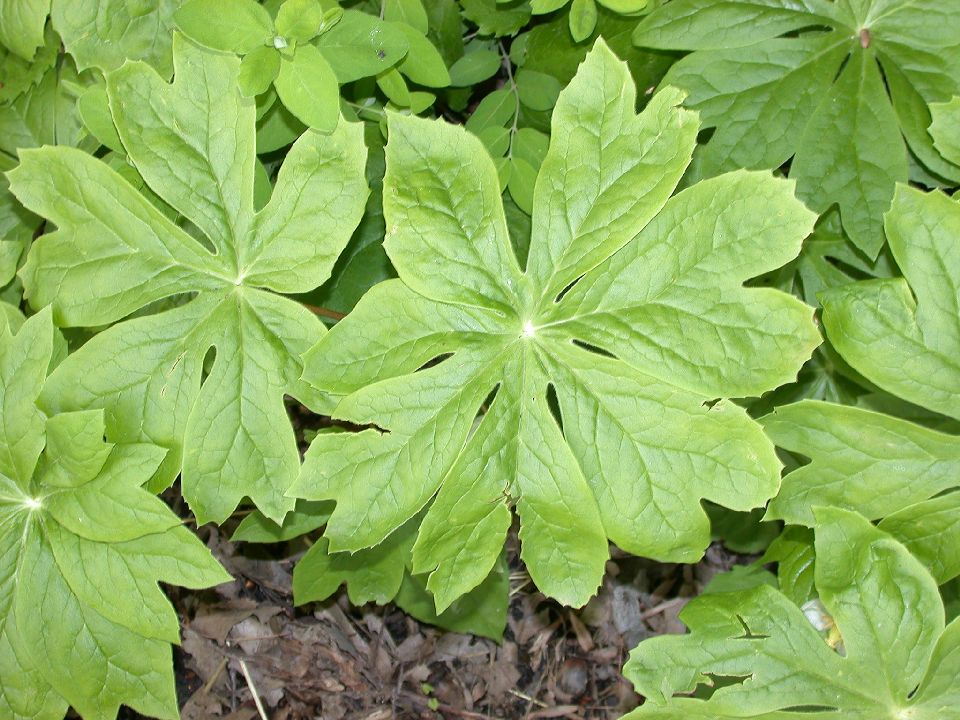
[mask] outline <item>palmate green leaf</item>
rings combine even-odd
[[[302,354],[325,329],[310,311],[277,293],[303,293],[322,283],[360,218],[367,192],[363,176],[365,152],[360,125],[341,123],[330,137],[308,130],[289,150],[268,205],[254,213],[254,102],[237,91],[238,58],[201,49],[178,37],[175,41],[176,79],[171,86],[145,64],[133,63],[109,75],[108,88],[115,122],[130,158],[150,188],[194,226],[200,241],[163,216],[148,200],[102,162],[67,148],[48,148],[23,153],[20,167],[10,174],[12,189],[26,206],[54,222],[59,230],[36,241],[22,274],[31,302],[38,308],[52,303],[59,324],[89,326],[115,322],[153,301],[185,293],[197,293],[190,301],[161,313],[131,319],[100,333],[58,368],[46,386],[43,403],[50,410],[106,408],[108,438],[118,442],[152,442],[169,449],[154,487],[166,486],[182,468],[183,492],[200,521],[224,520],[246,495],[271,518],[279,521],[294,502],[283,494],[298,472],[299,456],[282,400],[288,394],[316,408],[323,400],[299,380]]]
[[[827,644],[796,605],[768,585],[742,592],[705,595],[692,601],[680,614],[692,633],[682,636],[663,636],[642,642],[623,670],[648,702],[626,718],[668,720],[746,718],[758,720],[824,720],[841,717],[853,720],[954,720],[960,717],[960,621],[944,627],[944,608],[934,580],[906,548],[853,511],[823,508],[816,512],[816,585],[821,601],[834,620],[842,638],[844,655]],[[733,683],[717,688],[707,700],[673,697],[701,685],[712,686],[717,678],[733,679]]]
[[[69,704],[87,720],[113,720],[121,703],[156,718],[178,718],[169,642],[179,642],[179,619],[159,588],[158,581],[199,589],[231,579],[209,552],[161,501],[141,487],[160,463],[165,451],[147,444],[115,445],[103,441],[104,421],[101,409],[46,416],[35,405],[54,352],[54,329],[48,308],[27,321],[14,337],[5,325],[0,330],[0,439],[0,715],[6,718],[62,718]]]
[[[883,243],[882,215],[890,205],[896,182],[908,180],[908,149],[933,173],[960,181],[960,166],[941,158],[926,130],[930,120],[928,103],[948,100],[960,90],[960,15],[937,0],[858,0],[852,3],[821,0],[674,0],[647,16],[633,38],[641,46],[695,51],[672,67],[663,81],[689,92],[688,106],[699,110],[706,126],[717,128],[703,150],[701,171],[707,176],[738,167],[774,168],[793,158],[789,176],[797,180],[799,197],[821,212],[838,203],[845,229],[859,250],[874,258]]]
[[[171,41],[174,26],[173,15],[181,0],[153,0],[148,3],[130,2],[126,0],[98,0],[94,2],[76,2],[72,0],[52,0],[51,21],[80,70],[93,67],[106,71],[120,67],[126,60],[139,60],[149,64],[165,77],[169,77],[173,69]]]
[[[812,460],[785,477],[780,494],[770,504],[769,517],[806,525],[813,523],[813,506],[830,505],[854,509],[871,519],[883,519],[882,525],[925,561],[940,583],[960,574],[960,494],[957,490],[960,471],[960,438],[870,410],[820,403],[806,402],[779,408],[761,421],[777,445]],[[960,329],[957,309],[960,305],[960,264],[957,260],[957,240],[960,236],[960,206],[940,192],[924,193],[900,185],[884,221],[890,249],[905,277],[850,283],[821,292],[823,322],[833,346],[856,371],[889,392],[919,406],[960,420],[960,364]]]
[[[870,519],[886,518],[881,525],[909,547],[912,552],[924,559],[940,583],[960,574],[960,492],[941,497],[937,495],[960,487],[960,438],[931,430],[909,421],[863,409],[813,401],[804,401],[776,409],[760,421],[776,445],[810,459],[809,463],[788,474],[777,497],[770,503],[767,518],[810,526],[814,523],[813,507],[826,505],[854,509]]]
[[[532,242],[526,270],[521,270],[509,242],[494,165],[477,137],[442,123],[391,115],[384,194],[388,252],[400,278],[377,285],[306,357],[305,379],[326,391],[345,395],[333,415],[368,428],[356,434],[322,434],[313,441],[294,493],[303,498],[337,500],[326,533],[331,551],[354,551],[377,544],[421,510],[435,494],[414,547],[413,572],[427,574],[439,611],[483,580],[500,554],[514,505],[521,519],[522,556],[538,587],[567,604],[582,605],[596,589],[603,571],[608,538],[630,552],[677,561],[695,561],[709,542],[709,525],[700,498],[743,511],[762,504],[777,490],[779,466],[768,440],[742,410],[721,398],[756,394],[789,380],[819,342],[809,307],[777,291],[742,288],[744,280],[794,258],[815,217],[792,196],[793,184],[764,173],[736,173],[696,186],[667,201],[689,161],[698,128],[695,115],[678,107],[683,95],[671,90],[659,93],[640,117],[634,114],[635,93],[627,67],[600,41],[556,105],[551,144],[535,187]],[[589,351],[596,346],[615,358]]]
[[[957,253],[960,234],[960,206],[941,192],[924,193],[905,186],[898,186],[890,212],[885,216],[885,228],[891,250],[904,277],[857,282],[829,290],[819,296],[824,307],[823,322],[833,346],[852,367],[881,388],[908,401],[960,420],[960,328],[957,318],[960,301],[960,264]]]

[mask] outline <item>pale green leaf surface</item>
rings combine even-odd
[[[879,519],[921,499],[927,499],[955,486],[960,475],[960,440],[905,420],[858,408],[808,400],[778,408],[762,419],[763,428],[778,446],[810,459],[809,463],[787,475],[779,494],[770,504],[768,517],[796,524],[810,525],[814,522],[813,506],[836,506],[858,511],[870,519]]]
[[[386,69],[394,66],[404,58],[408,49],[407,38],[392,25],[361,11],[347,9],[338,23],[315,41],[320,51],[334,70],[341,84],[376,75]]]
[[[44,44],[44,29],[52,0],[7,0],[0,8],[0,42],[25,60],[31,61],[39,47]]]
[[[835,621],[845,647],[843,656],[828,645],[794,603],[767,585],[747,591],[706,595],[691,602],[680,615],[691,631],[689,635],[657,637],[643,642],[632,654],[624,673],[649,700],[629,718],[752,718],[774,720],[838,717],[875,720],[879,718],[952,719],[960,716],[948,698],[956,690],[945,681],[944,663],[952,670],[957,660],[937,663],[936,654],[952,655],[956,633],[951,627],[944,632],[943,605],[933,578],[904,547],[854,512],[822,508],[816,513],[816,585],[822,602]],[[709,687],[716,676],[736,678],[733,683],[717,688],[707,700],[673,697],[703,684]],[[928,679],[914,696],[913,691],[927,673]]]
[[[926,566],[941,584],[960,575],[960,492],[954,491],[924,502],[919,502],[886,516],[879,524],[880,528],[897,538]]]
[[[695,51],[673,66],[662,82],[688,91],[688,106],[701,111],[705,126],[717,129],[702,150],[702,173],[707,176],[738,167],[775,169],[794,156],[789,175],[798,181],[798,194],[820,212],[837,202],[845,230],[859,249],[874,259],[884,242],[882,216],[892,201],[895,184],[908,179],[907,143],[932,172],[956,178],[959,169],[938,157],[923,129],[929,122],[929,103],[946,101],[960,92],[960,16],[936,0],[891,3],[881,0],[837,4],[820,0],[678,0],[656,9],[641,22],[633,39],[640,45]]]
[[[780,465],[758,426],[730,402],[707,403],[747,388],[760,392],[793,377],[818,340],[810,308],[773,290],[741,288],[741,282],[795,257],[814,217],[792,196],[792,184],[760,173],[731,175],[667,201],[691,157],[697,130],[694,116],[677,107],[681,95],[665,91],[636,117],[629,71],[600,41],[556,106],[551,144],[537,181],[530,260],[524,273],[511,249],[494,164],[475,135],[440,123],[391,115],[384,189],[388,252],[400,277],[376,286],[305,358],[305,380],[328,392],[345,395],[332,415],[364,428],[361,432],[320,434],[313,442],[292,495],[337,501],[325,534],[334,552],[374,546],[429,504],[413,550],[413,573],[430,573],[427,584],[439,612],[484,580],[500,553],[513,506],[520,516],[522,556],[539,589],[569,605],[581,605],[596,591],[607,556],[607,539],[650,557],[692,560],[710,543],[709,524],[698,502],[704,497],[744,510],[763,504],[777,489]],[[692,304],[698,317],[683,341],[652,320],[658,308],[639,305],[629,322],[612,316],[631,297],[626,287],[654,290]],[[577,341],[613,351],[606,343],[631,322],[645,322],[664,345],[655,365],[617,345],[614,359],[575,345]],[[701,365],[686,372],[680,359],[693,346],[713,345]],[[612,312],[578,323],[581,312],[607,298]],[[712,317],[704,310],[715,294],[728,300]],[[587,334],[588,325],[605,329],[602,342]],[[559,301],[558,293],[583,274],[579,283]],[[627,519],[642,508],[642,522]]]
[[[888,518],[881,526],[923,559],[940,583],[960,572],[960,528],[956,512],[957,492],[937,498],[944,491],[957,489],[960,472],[960,441],[954,436],[934,431],[909,421],[863,409],[813,401],[804,401],[776,409],[761,420],[765,430],[777,445],[811,461],[785,476],[779,495],[770,502],[767,518],[811,526],[816,505],[853,509],[871,519]]]
[[[149,64],[165,77],[169,77],[173,69],[171,49],[171,38],[174,25],[173,15],[178,5],[178,0],[157,0],[146,4],[129,2],[125,0],[99,0],[95,2],[75,2],[71,0],[53,0],[51,14],[52,24],[63,40],[64,45],[81,70],[91,67],[106,71],[118,68],[127,60],[141,60]]]
[[[428,33],[429,25],[427,13],[422,0],[386,0],[383,4],[383,18],[388,21],[403,23],[416,30],[424,36]]]
[[[276,31],[282,36],[295,40],[299,43],[306,42],[317,34],[324,16],[324,9],[318,0],[287,0],[281,5],[276,18]]]
[[[719,3],[714,0],[673,0],[670,4],[644,18],[633,35],[636,44],[665,49],[680,47],[691,50],[719,49],[751,45],[761,40],[777,37],[786,32],[808,26],[817,12],[829,11],[829,5],[813,0],[743,0]]]
[[[0,74],[3,78],[3,84],[0,88],[0,103],[8,103],[31,89],[57,62],[59,55],[59,43],[54,32],[48,29],[45,35],[45,43],[38,49],[33,60],[29,62],[0,44]]]
[[[113,720],[121,703],[160,719],[178,717],[169,644],[179,640],[179,620],[158,586],[159,581],[201,588],[230,579],[209,552],[162,502],[140,486],[158,466],[164,450],[148,445],[113,446],[103,441],[103,411],[90,411],[47,418],[33,408],[41,426],[29,428],[41,447],[48,440],[37,469],[20,481],[8,476],[9,467],[0,467],[0,683],[3,690],[0,708],[13,718],[60,718],[69,703],[87,720]],[[28,319],[16,336],[0,336],[4,371],[0,376],[0,391],[6,402],[15,397],[35,399],[52,354],[54,332],[49,309]],[[15,404],[5,408],[2,423],[22,421]]]
[[[278,522],[294,503],[282,494],[296,476],[300,459],[282,400],[285,394],[317,407],[321,397],[300,380],[302,355],[324,331],[321,322],[304,307],[269,291],[305,291],[322,283],[361,216],[367,192],[363,175],[365,156],[361,126],[341,123],[330,137],[309,130],[292,146],[269,203],[254,213],[254,103],[237,90],[238,59],[206,50],[179,38],[175,41],[177,73],[173,84],[167,84],[147,65],[132,62],[109,76],[110,103],[123,144],[148,185],[203,233],[200,242],[160,213],[149,200],[97,159],[61,147],[26,152],[11,181],[20,200],[57,224],[58,230],[36,242],[22,275],[34,305],[52,304],[59,323],[86,326],[118,321],[152,301],[184,293],[198,293],[194,299],[163,312],[126,321],[100,333],[66,361],[48,383],[44,403],[48,411],[106,408],[108,437],[117,442],[153,442],[171,450],[153,486],[156,490],[170,483],[182,467],[184,493],[201,522],[224,519],[246,495]],[[212,362],[205,377],[202,371],[208,351]]]
[[[262,543],[276,543],[290,540],[318,529],[326,523],[332,510],[332,503],[307,501],[301,500],[283,519],[282,523],[276,523],[257,510],[243,518],[231,537],[232,542],[240,541]]]
[[[397,68],[412,81],[425,86],[440,88],[448,86],[451,80],[449,72],[443,59],[436,47],[428,40],[425,34],[405,23],[395,23],[393,27],[402,34],[406,39],[409,49],[407,54]]]
[[[176,11],[174,18],[180,30],[193,39],[211,48],[229,52],[246,53],[272,39],[274,32],[273,22],[267,10],[255,0],[189,0]]]
[[[936,148],[946,159],[955,164],[960,165],[960,98],[955,98],[949,102],[931,105],[932,122],[929,131],[932,136]]]
[[[960,245],[960,207],[943,193],[925,193],[900,185],[885,221],[888,243],[905,278],[863,281],[832,289],[820,294],[824,306],[823,321],[832,344],[850,365],[880,387],[908,401],[955,418],[960,418],[960,320]]]
[[[267,91],[278,75],[281,64],[281,55],[275,48],[268,46],[260,46],[245,55],[241,62],[238,80],[239,85],[243,94],[248,97],[254,97]]]
[[[339,88],[337,76],[321,52],[312,45],[307,44],[297,48],[291,60],[281,60],[279,73],[274,82],[279,97],[288,110],[306,125],[324,133],[330,133],[335,129],[340,118],[339,103]]]

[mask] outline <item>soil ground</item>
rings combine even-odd
[[[202,593],[167,588],[182,620],[183,647],[173,649],[183,720],[320,720],[365,720],[465,718],[515,719],[566,718],[589,720],[616,718],[641,702],[619,673],[630,649],[649,635],[683,632],[677,613],[718,572],[750,559],[713,544],[699,565],[685,566],[655,563],[614,552],[598,595],[581,610],[566,609],[535,591],[518,558],[515,535],[511,539],[511,597],[507,626],[502,642],[442,631],[414,620],[393,605],[352,607],[343,591],[328,602],[293,608],[290,573],[299,553],[285,545],[283,557],[266,557],[261,546],[228,543],[217,529],[203,528],[200,533],[236,581]],[[120,718],[130,720],[142,717],[125,709]]]

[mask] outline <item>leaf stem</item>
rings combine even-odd
[[[341,320],[346,317],[346,314],[328,308],[312,305],[308,303],[301,303],[304,307],[319,316],[330,318],[336,321]]]

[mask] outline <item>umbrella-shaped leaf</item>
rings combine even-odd
[[[889,208],[896,182],[908,178],[908,149],[935,174],[960,181],[960,167],[939,155],[926,129],[930,122],[929,103],[946,101],[960,92],[960,16],[938,0],[866,0],[848,3],[820,0],[675,0],[652,12],[638,27],[633,40],[641,46],[695,51],[674,65],[662,82],[687,90],[689,106],[700,110],[705,126],[716,128],[702,152],[702,172],[708,175],[739,167],[775,168],[792,159],[790,177],[797,180],[797,194],[819,212],[838,203],[846,232],[864,253],[875,258],[883,242],[882,214]]]
[[[160,719],[178,717],[169,643],[179,640],[179,620],[158,586],[159,581],[200,589],[230,579],[201,543],[162,502],[141,486],[160,464],[165,450],[148,444],[114,445],[104,441],[103,410],[78,411],[47,417],[35,406],[54,350],[54,330],[49,309],[28,320],[14,337],[4,324],[0,334],[0,480],[0,716],[61,719],[70,704],[87,720],[113,720],[121,703]]]
[[[330,137],[308,130],[289,150],[269,202],[257,213],[253,206],[255,110],[253,99],[242,97],[237,86],[239,59],[203,49],[179,38],[175,40],[176,78],[171,86],[143,63],[130,63],[109,76],[110,103],[123,144],[148,186],[189,221],[193,235],[161,214],[144,196],[99,160],[65,148],[47,148],[23,153],[20,167],[10,174],[12,190],[26,206],[54,222],[59,230],[36,241],[22,274],[31,302],[38,307],[52,303],[59,324],[88,326],[116,322],[155,300],[190,293],[173,309],[124,321],[99,334],[59,367],[46,386],[43,401],[48,410],[105,407],[109,439],[120,442],[153,442],[169,449],[157,485],[169,483],[182,468],[184,493],[201,522],[224,519],[246,495],[278,522],[294,503],[283,495],[297,474],[300,459],[282,400],[288,394],[315,406],[322,400],[300,380],[302,354],[325,329],[312,313],[278,293],[306,292],[322,283],[361,216],[367,192],[364,177],[365,150],[360,126],[341,122]]]
[[[499,556],[514,506],[521,519],[522,556],[539,588],[564,602],[581,606],[596,589],[603,571],[608,538],[631,552],[677,561],[696,560],[709,542],[709,524],[700,499],[744,510],[763,504],[778,488],[779,463],[757,424],[725,398],[759,393],[790,380],[819,341],[808,306],[775,290],[742,287],[745,280],[794,258],[815,217],[793,197],[793,184],[764,173],[738,172],[699,184],[668,200],[690,159],[698,128],[694,114],[678,107],[683,95],[666,89],[638,117],[630,73],[601,40],[559,99],[553,115],[552,139],[533,194],[533,235],[527,267],[522,270],[510,246],[494,164],[477,137],[444,123],[391,115],[384,194],[388,252],[400,278],[377,285],[306,357],[305,379],[330,392],[346,395],[333,414],[368,429],[352,434],[322,434],[314,440],[295,492],[307,498],[337,500],[326,533],[332,552],[374,546],[420,511],[433,496],[414,546],[413,572],[428,573],[439,612],[483,580]]]
[[[920,720],[955,720],[960,717],[957,678],[960,671],[960,620],[944,628],[944,607],[932,576],[902,545],[857,514],[846,510],[821,508],[816,514],[816,584],[820,600],[836,626],[840,652],[822,637],[801,610],[784,595],[765,584],[747,591],[704,595],[691,602],[680,615],[692,632],[682,636],[663,636],[642,642],[623,671],[648,701],[627,718],[666,720],[752,718],[759,720],[824,720],[841,717],[853,720],[903,719]],[[710,692],[709,700],[674,697],[694,690],[699,684]]]

